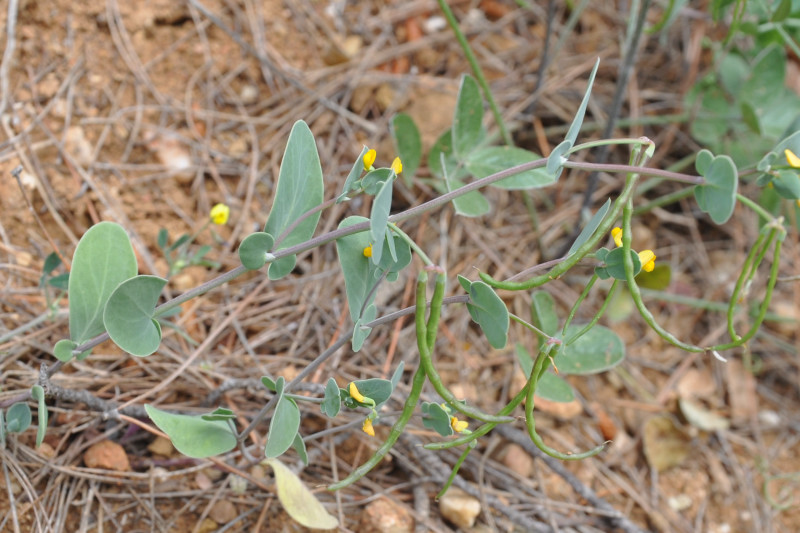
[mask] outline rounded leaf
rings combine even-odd
[[[467,155],[465,164],[468,171],[477,178],[483,178],[514,166],[540,160],[541,156],[533,152],[518,147],[502,146],[493,146],[472,151]],[[550,174],[543,168],[539,168],[526,171],[493,183],[493,186],[509,190],[518,190],[544,187],[554,183],[554,176]]]
[[[560,374],[588,375],[606,371],[621,363],[625,356],[625,345],[619,336],[611,330],[603,326],[596,325],[570,345],[564,347],[561,353],[556,358],[556,365]],[[569,338],[580,331],[584,327],[579,325],[571,325],[567,330],[565,338]]]
[[[92,227],[84,234],[74,252],[68,286],[70,339],[78,344],[82,343],[104,332],[103,314],[107,300],[120,283],[136,275],[138,270],[134,251],[127,234],[120,225],[110,222],[100,222]]]
[[[255,232],[244,239],[240,245],[238,252],[240,260],[247,270],[257,270],[264,266],[266,262],[267,254],[271,249],[274,243],[274,237],[268,233],[262,232]]]
[[[574,392],[570,385],[563,379],[548,371],[543,374],[538,381],[535,393],[537,396],[550,401],[562,403],[567,403],[575,400]]]
[[[733,161],[728,155],[716,156],[708,167],[704,175],[706,183],[695,187],[694,192],[696,200],[701,210],[708,213],[716,224],[722,224],[728,220],[733,213],[735,205],[738,183],[738,175],[736,167]]]
[[[140,275],[121,283],[108,299],[103,317],[105,326],[112,341],[125,351],[136,356],[149,356],[157,350],[161,340],[161,326],[153,317],[160,294],[167,280],[155,276],[145,275]]]
[[[9,433],[20,433],[26,430],[30,426],[32,419],[30,407],[25,402],[19,402],[12,405],[8,410],[6,414],[6,428]]]
[[[146,404],[144,408],[154,424],[168,436],[177,450],[188,457],[197,458],[204,458],[228,452],[236,447],[236,438],[228,422],[203,420],[202,416],[193,416],[169,413]]]
[[[470,302],[466,305],[472,317],[480,326],[491,346],[497,349],[505,347],[507,340],[510,319],[506,305],[490,286],[478,280],[470,285]]]
[[[53,351],[56,358],[63,362],[67,362],[71,360],[73,356],[73,351],[78,345],[77,343],[71,340],[67,339],[62,339],[57,342],[54,347]]]

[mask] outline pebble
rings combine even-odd
[[[471,528],[475,523],[477,517],[481,512],[480,500],[455,487],[451,487],[439,501],[439,508],[443,517],[455,525],[461,528]]]

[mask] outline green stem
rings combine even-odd
[[[525,409],[525,418],[529,436],[536,446],[544,453],[558,459],[565,460],[578,460],[594,456],[601,452],[605,448],[605,444],[599,445],[587,451],[575,454],[559,452],[544,443],[540,435],[536,432],[535,425],[535,418],[533,414],[535,389],[539,379],[545,370],[550,359],[548,353],[541,351],[538,356],[530,377],[527,389],[527,393]]]
[[[751,280],[756,268],[763,258],[767,248],[774,237],[774,231],[770,232],[769,239],[765,240],[766,236],[762,230],[753,245],[743,265],[735,286],[730,298],[726,315],[728,332],[731,339],[734,343],[741,338],[736,334],[734,326],[734,314],[736,306],[740,299],[740,295],[745,284]]]
[[[606,239],[609,231],[617,218],[623,207],[631,197],[634,186],[633,180],[628,180],[623,190],[602,222],[598,227],[593,236],[589,239],[572,254],[548,272],[524,282],[504,282],[498,281],[485,273],[479,273],[480,278],[486,283],[495,288],[507,290],[528,290],[542,285],[564,274],[595,248],[601,239]]]
[[[755,202],[739,193],[736,194],[737,200],[751,209],[767,222],[771,222],[775,220],[775,217]]]
[[[453,467],[450,475],[442,488],[436,496],[437,502],[445,494],[452,484],[461,466],[466,459],[468,455],[474,448],[476,443],[473,440],[466,448],[456,462]]]
[[[509,146],[514,146],[513,140],[503,120],[502,115],[490,89],[489,85],[475,56],[452,11],[445,0],[437,0],[444,16],[455,35],[464,53],[481,88],[493,114],[505,144]]]
[[[394,223],[388,222],[388,228],[401,238],[420,258],[424,264],[429,266],[434,264],[432,260],[428,256],[417,244],[414,240],[410,238],[407,234]]]
[[[572,307],[564,324],[562,331],[562,338],[565,337],[567,329],[574,317],[579,307],[588,295],[591,289],[599,278],[595,273],[588,283],[587,283],[579,297],[576,301]]]
[[[570,338],[565,340],[564,344],[568,346],[586,333],[593,327],[594,327],[605,312],[613,296],[618,285],[619,280],[615,279],[611,286],[603,303],[588,324],[586,324],[583,328]]]

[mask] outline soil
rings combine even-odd
[[[54,342],[68,337],[67,300],[55,288],[39,286],[45,259],[54,250],[68,263],[80,236],[99,220],[117,221],[130,233],[141,273],[168,276],[169,265],[156,243],[163,228],[173,241],[183,234],[197,235],[190,249],[209,244],[211,265],[190,266],[171,276],[165,296],[175,296],[238,266],[237,246],[245,236],[262,228],[269,212],[286,137],[295,120],[306,120],[318,142],[328,199],[336,195],[364,143],[378,150],[378,166],[388,166],[394,156],[390,119],[403,110],[419,125],[426,151],[450,124],[461,76],[471,68],[432,0],[335,2],[225,1],[12,0],[0,15],[3,29],[15,7],[15,33],[2,33],[3,48],[12,52],[0,71],[0,284],[0,405],[5,408],[38,381],[40,365],[52,365]],[[599,457],[555,466],[512,436],[524,433],[524,422],[481,439],[458,475],[482,507],[472,531],[611,531],[603,517],[615,510],[643,531],[788,532],[800,530],[798,284],[782,282],[770,310],[776,317],[743,349],[726,352],[727,363],[670,347],[635,314],[625,298],[616,298],[604,323],[627,342],[627,360],[614,371],[567,380],[578,392],[573,405],[538,403],[537,430],[556,449],[578,450],[613,441]],[[293,377],[349,328],[344,289],[332,243],[301,256],[293,275],[273,283],[259,270],[185,304],[155,355],[135,359],[106,341],[82,361],[72,361],[51,378],[60,391],[47,398],[51,420],[43,446],[35,448],[35,430],[9,436],[3,454],[0,531],[304,531],[281,507],[270,470],[233,453],[216,462],[188,459],[145,429],[150,420],[137,416],[144,404],[199,413],[220,405],[233,409],[242,430],[270,397],[253,377]],[[537,93],[547,3],[525,10],[512,1],[451,1],[519,145],[546,155],[559,143],[582,97],[586,79],[597,56],[602,60],[585,125],[588,138],[606,119],[616,85],[626,16],[614,2],[593,2],[545,70],[544,82]],[[391,455],[362,481],[333,495],[323,489],[368,458],[389,431],[382,422],[373,440],[359,431],[362,413],[351,411],[330,422],[312,405],[303,409],[303,436],[353,423],[307,441],[311,463],[304,469],[293,450],[285,458],[347,531],[384,531],[375,517],[397,512],[398,530],[451,531],[458,527],[443,518],[434,499],[456,458],[454,453],[424,454],[418,444],[438,440],[416,418]],[[489,191],[492,214],[476,219],[457,217],[449,207],[402,226],[449,273],[449,295],[462,294],[455,275],[476,279],[476,269],[504,278],[556,256],[579,217],[587,175],[576,171],[529,197],[539,222],[536,232],[519,191]],[[645,35],[622,112],[634,125],[618,129],[615,136],[649,136],[659,147],[651,166],[665,168],[699,149],[684,125],[650,126],[640,118],[680,112],[684,93],[710,67],[708,54],[697,44],[720,29],[692,10],[662,35]],[[668,294],[715,302],[726,302],[758,227],[745,209],[717,228],[687,200],[641,215],[633,241],[657,243],[656,254],[672,271]],[[524,384],[512,343],[535,346],[535,335],[513,324],[508,348],[493,350],[463,308],[446,309],[436,356],[440,373],[457,396],[493,413]],[[361,352],[342,349],[307,380],[313,392],[333,376],[342,387],[353,379],[390,376],[401,360],[407,368],[385,419],[391,421],[401,407],[417,357],[412,323],[377,327]],[[723,339],[725,318],[674,299],[647,300],[658,322],[682,339],[708,346]],[[410,186],[398,182],[394,212],[436,196],[424,165]],[[381,290],[377,299],[382,314],[411,305],[414,272]],[[547,285],[565,315],[589,277],[584,270]],[[368,201],[339,204],[324,215],[317,232],[330,231],[347,215],[369,215]],[[800,258],[796,231],[785,239],[781,276],[795,276]],[[593,200],[594,209],[621,189],[621,177],[603,174]],[[231,206],[231,218],[225,226],[208,226],[208,211],[218,201]],[[503,294],[512,313],[529,314],[530,294]],[[86,403],[87,396],[130,407],[123,418]],[[587,321],[603,298],[593,294],[580,314]],[[554,20],[560,32],[570,15],[561,5]],[[262,447],[268,427],[264,422],[251,441]],[[677,190],[666,183],[653,190],[646,199]],[[610,161],[626,163],[628,154],[614,150]],[[712,414],[723,426],[703,429]]]

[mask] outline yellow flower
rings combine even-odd
[[[644,250],[638,253],[639,258],[642,265],[642,269],[646,272],[652,272],[654,269],[656,256],[653,251],[648,249],[649,250]]]
[[[363,164],[364,170],[367,171],[371,170],[375,161],[376,157],[376,150],[370,148],[364,155],[362,160]]]
[[[376,436],[375,435],[375,431],[370,418],[366,418],[362,426],[362,430],[367,434],[372,437]]]
[[[372,256],[372,246],[370,243],[370,245],[364,248],[363,251],[363,255],[368,258]]]
[[[349,393],[351,397],[355,400],[360,403],[366,403],[366,399],[359,391],[354,381],[349,384]]]
[[[796,168],[800,168],[800,158],[789,149],[785,149],[784,153],[788,163],[791,167]]]
[[[217,225],[223,225],[227,223],[230,212],[230,207],[223,203],[219,203],[214,205],[210,211],[210,217],[212,222]]]
[[[611,234],[614,241],[617,247],[621,247],[622,245],[622,229],[618,227],[616,227],[612,229]]]
[[[468,425],[468,422],[459,420],[456,416],[451,416],[450,423],[451,427],[456,433],[460,433],[467,429]]]
[[[399,157],[396,157],[392,163],[391,168],[395,173],[399,175],[402,171],[402,163]]]

